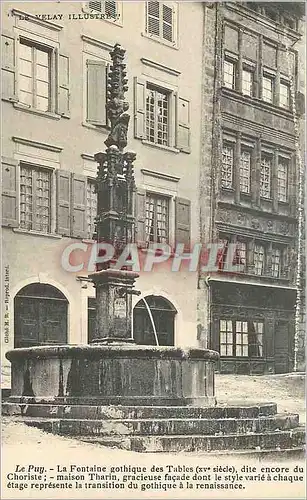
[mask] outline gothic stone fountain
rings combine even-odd
[[[114,260],[97,265],[97,271],[90,276],[96,288],[97,316],[96,335],[89,345],[62,345],[15,349],[5,354],[11,363],[12,379],[12,394],[3,407],[4,413],[21,415],[25,422],[54,433],[71,435],[87,441],[94,441],[140,451],[178,451],[244,449],[275,449],[279,447],[294,453],[302,451],[303,431],[291,428],[298,426],[298,415],[276,416],[276,405],[272,403],[259,405],[217,406],[214,391],[214,365],[219,356],[217,352],[204,349],[138,345],[133,341],[131,329],[132,295],[138,293],[134,288],[138,275],[128,267],[115,269],[117,258],[127,244],[134,241],[134,216],[133,211],[135,186],[133,164],[136,156],[133,152],[125,151],[129,121],[128,104],[124,98],[127,86],[124,58],[125,50],[117,43],[111,53],[112,63],[108,79],[108,95],[107,106],[111,129],[105,144],[107,150],[94,155],[98,163],[97,190],[98,194],[97,241],[112,243],[116,250]]]

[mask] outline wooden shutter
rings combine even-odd
[[[57,173],[57,233],[58,233],[64,236],[71,236],[71,173],[63,170],[58,170]]]
[[[176,147],[182,151],[187,153],[191,153],[190,146],[190,102],[182,97],[176,96],[177,103],[176,110]]]
[[[66,117],[70,117],[70,88],[69,90],[70,80],[69,59],[66,55],[59,54],[58,57],[58,108],[57,110],[59,115]]]
[[[14,38],[2,34],[2,98],[6,100],[17,100],[16,93],[16,42]]]
[[[83,238],[87,237],[87,229],[86,206],[86,201],[87,179],[85,176],[75,175],[77,174],[72,174],[72,237]]]
[[[87,60],[86,64],[87,66],[87,121],[95,125],[102,126],[106,126],[106,78],[107,66],[104,61],[91,60]]]
[[[135,239],[138,246],[142,248],[146,248],[146,235],[145,231],[146,215],[146,191],[142,189],[138,188],[136,195],[136,215],[135,213],[136,221],[136,235]]]
[[[175,244],[182,243],[185,245],[185,249],[189,250],[190,244],[190,222],[191,218],[190,213],[191,212],[190,205],[190,200],[182,198],[175,198]]]
[[[146,119],[146,82],[136,77],[134,79],[134,135],[136,138],[145,139],[146,137],[145,123]]]
[[[18,163],[16,160],[12,159],[3,158],[2,165],[2,225],[13,227],[18,227],[18,213],[19,209],[18,188]]]

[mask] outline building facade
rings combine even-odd
[[[94,232],[97,203],[95,185],[97,166],[93,154],[104,150],[109,128],[106,108],[108,68],[111,62],[109,53],[116,42],[126,49],[129,113],[128,148],[136,152],[135,175],[137,189],[135,237],[142,265],[137,285],[142,295],[134,297],[133,334],[137,343],[211,347],[221,353],[220,371],[241,373],[285,372],[293,369],[294,348],[303,349],[304,333],[297,337],[298,323],[302,332],[303,297],[297,310],[298,267],[299,196],[302,179],[297,151],[300,144],[303,158],[303,96],[305,82],[301,74],[305,44],[302,34],[302,4],[289,4],[182,2],[103,2],[4,3],[2,7],[2,91],[3,140],[2,147],[2,195],[3,283],[4,297],[2,366],[4,387],[10,386],[10,367],[4,352],[15,347],[59,343],[84,344],[92,339],[95,326],[95,290],[87,275],[94,270],[95,250]],[[178,242],[186,252],[200,242],[204,247],[220,242],[216,272],[200,272],[182,264],[178,272],[171,271],[172,259],[154,266],[151,271],[144,270],[144,261],[154,255],[152,244],[169,245],[170,255]],[[235,263],[242,265],[239,273],[226,273],[227,252],[232,242],[237,244]]]
[[[201,320],[201,334],[210,347],[220,352],[219,370],[226,373],[253,374],[286,372],[303,367],[304,345],[303,299],[297,304],[297,287],[302,291],[303,259],[302,197],[304,172],[303,157],[304,146],[300,129],[304,126],[304,81],[305,41],[302,32],[304,28],[304,5],[296,3],[226,3],[205,6],[205,24],[207,31],[204,51],[207,55],[203,67],[206,99],[213,105],[205,111],[208,115],[203,128],[203,167],[201,173],[201,222],[203,242],[215,241],[221,244],[217,272],[202,275],[200,282],[199,312]],[[226,263],[241,265],[239,272],[227,272]],[[235,253],[230,256],[231,243],[236,243]]]
[[[105,150],[104,142],[109,132],[106,110],[106,76],[111,60],[109,52],[119,42],[126,50],[129,112],[131,116],[128,137],[128,149],[136,152],[135,175],[137,188],[136,201],[136,240],[142,257],[150,255],[152,243],[169,244],[172,249],[176,241],[186,244],[199,240],[199,210],[198,189],[200,161],[201,91],[203,8],[202,3],[77,2],[15,3],[2,5],[3,32],[2,105],[4,134],[2,156],[3,289],[7,291],[3,319],[4,336],[2,354],[15,347],[55,343],[87,343],[92,337],[95,319],[95,290],[87,275],[94,270],[92,249],[96,204],[95,179],[97,166],[93,154]],[[197,345],[197,272],[168,272],[168,267],[161,264],[152,271],[141,271],[137,286],[142,295],[134,298],[134,335],[138,342],[155,344],[156,340],[146,307],[150,307],[155,321],[159,344]],[[9,383],[10,363],[4,358],[2,364],[4,386]]]

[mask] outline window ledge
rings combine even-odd
[[[20,228],[13,228],[13,232],[37,236],[53,238],[54,239],[61,239],[62,237],[62,236],[57,234],[51,233],[45,233],[37,231],[28,230]]]
[[[160,144],[154,143],[145,139],[142,139],[142,143],[145,145],[160,149],[172,152],[177,154],[180,153],[180,150],[174,147],[162,145]]]
[[[102,126],[97,125],[94,125],[88,122],[84,121],[82,122],[82,126],[83,126],[90,129],[97,131],[101,133],[101,132],[107,134],[110,129],[111,128],[106,125],[100,125]]]
[[[263,201],[272,203],[273,202],[273,198],[271,197],[268,198],[260,195],[260,200]]]
[[[170,42],[154,35],[149,34],[146,32],[142,32],[141,34],[142,36],[151,40],[155,42],[166,46],[173,49],[178,50],[179,50],[178,44],[176,40],[176,42]]]
[[[56,120],[60,120],[61,118],[61,116],[51,112],[46,112],[37,110],[33,108],[27,107],[29,106],[24,106],[21,104],[17,102],[13,102],[13,105],[16,109],[30,113],[45,117],[46,118],[50,118]]]
[[[249,96],[237,90],[228,88],[229,87],[222,86],[221,89],[224,95],[233,97],[238,99],[245,103],[247,103],[250,105],[254,105],[263,109],[283,115],[289,118],[293,118],[293,112],[290,108],[286,108],[277,105],[273,103],[268,102],[255,96]]]
[[[227,192],[232,193],[236,190],[232,187],[227,187],[221,186],[222,192]]]

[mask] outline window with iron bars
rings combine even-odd
[[[169,144],[170,110],[169,102],[170,98],[170,93],[160,88],[147,84],[146,91],[146,136],[147,140],[153,143],[168,146]]]
[[[20,227],[26,230],[47,233],[51,233],[51,186],[52,172],[47,169],[22,164],[20,168]]]
[[[147,244],[152,243],[168,243],[169,239],[169,200],[168,198],[147,193],[146,198],[146,220],[145,224],[146,240]]]
[[[146,3],[146,33],[149,35],[161,40],[165,42],[176,43],[176,10],[175,5],[156,1],[150,1]]]

